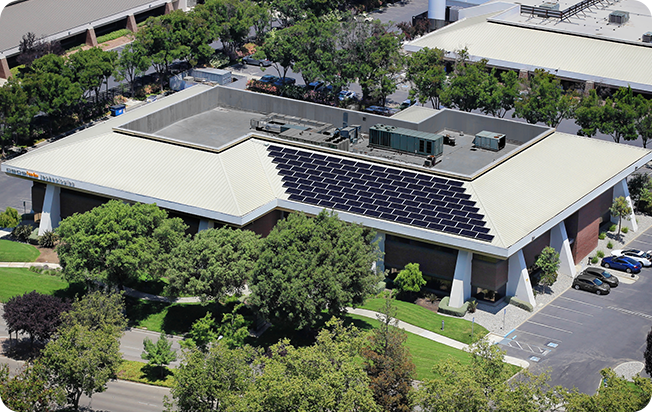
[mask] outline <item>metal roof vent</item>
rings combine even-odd
[[[652,43],[652,32],[648,31],[649,32],[644,33],[642,37],[642,42],[648,43]]]
[[[609,14],[609,23],[614,23],[620,25],[625,24],[629,19],[629,12],[627,11],[615,11]]]

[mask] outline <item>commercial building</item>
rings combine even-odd
[[[408,262],[418,262],[434,287],[451,294],[450,305],[459,306],[472,295],[492,302],[508,295],[535,304],[527,270],[544,246],[550,245],[561,253],[561,272],[575,276],[575,266],[596,246],[600,223],[610,220],[608,209],[615,197],[628,195],[625,177],[652,160],[649,150],[561,133],[546,127],[451,110],[435,110],[414,106],[389,118],[230,88],[194,86],[1,164],[2,173],[33,181],[33,209],[40,217],[40,232],[54,228],[63,217],[92,208],[112,198],[128,201],[154,203],[185,220],[194,231],[226,224],[267,234],[287,212],[300,211],[314,216],[325,208],[334,210],[343,219],[377,230],[384,257],[379,263],[380,268],[401,269]],[[391,139],[418,139],[401,149],[401,145],[369,146],[367,134],[371,128],[396,132]],[[331,147],[324,142],[345,132],[351,139],[346,151]],[[419,147],[419,138],[424,144],[443,141],[441,155],[434,156]],[[635,219],[628,225],[636,231]]]

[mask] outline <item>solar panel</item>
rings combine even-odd
[[[290,200],[414,226],[467,237],[486,242],[493,240],[484,218],[462,182],[440,178],[429,174],[391,168],[281,146],[269,145],[268,150]]]

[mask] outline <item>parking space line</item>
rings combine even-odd
[[[593,315],[592,314],[588,314],[584,312],[577,311],[572,309],[570,309],[552,304],[551,304],[547,306],[554,307],[568,311],[584,315],[591,317],[593,317]]]
[[[524,333],[542,338],[548,340],[557,342],[561,343],[563,341],[561,340],[533,333],[522,330],[519,330],[519,333]]]
[[[632,311],[616,307],[610,306],[606,308],[608,308],[623,313],[631,315],[643,317],[648,319],[652,319],[652,315],[644,314],[646,313]]]
[[[602,306],[596,305],[585,302],[578,300],[570,298],[563,296],[559,297],[562,299],[568,300],[586,305],[601,309],[604,307]]]
[[[531,323],[536,325],[545,327],[563,332],[570,334],[574,333],[572,331],[568,331],[563,329],[554,327],[552,326],[539,323],[529,320],[525,322],[527,323]]]
[[[555,316],[544,313],[538,313],[538,315],[541,315],[553,318],[562,320],[568,322],[569,322],[577,324],[581,325],[584,323],[580,322],[574,321],[560,317]]]

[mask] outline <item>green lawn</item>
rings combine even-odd
[[[59,276],[35,273],[25,268],[0,268],[0,302],[7,302],[11,297],[35,290],[40,293],[53,295],[62,297],[68,295],[69,288],[69,284]]]
[[[119,379],[166,387],[172,387],[174,379],[173,373],[169,368],[165,368],[162,376],[159,369],[150,367],[148,364],[136,361],[131,361],[123,360],[117,373]]]
[[[40,253],[37,248],[31,245],[2,239],[0,239],[0,262],[32,262],[36,260]]]
[[[487,334],[488,330],[476,323],[473,328],[473,340],[471,336],[472,323],[466,320],[459,318],[444,316],[412,303],[397,300],[393,300],[392,302],[397,311],[397,319],[410,324],[439,334],[464,343],[470,344],[479,340]],[[372,298],[367,300],[361,308],[379,312],[383,307],[385,300],[382,298]],[[444,331],[441,331],[442,319],[445,323]]]

